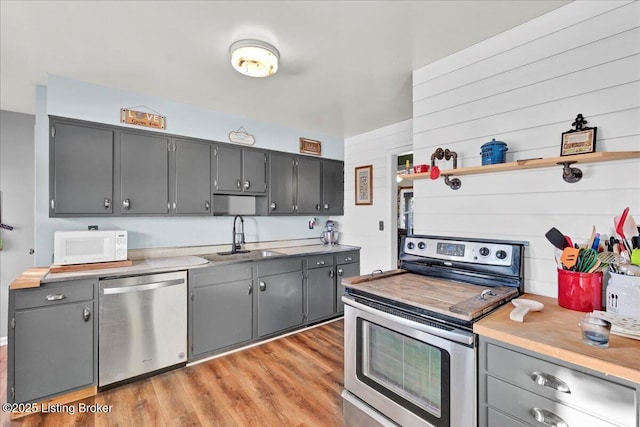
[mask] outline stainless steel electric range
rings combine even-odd
[[[404,238],[401,247],[401,270],[342,280],[347,292],[342,298],[345,304],[345,389],[342,394],[345,426],[402,426],[469,427],[477,424],[477,338],[472,331],[473,323],[524,292],[524,242],[452,237],[412,235]]]

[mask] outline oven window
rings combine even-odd
[[[436,425],[448,425],[449,419],[449,355],[445,350],[431,345],[362,319],[358,319],[357,344],[357,359],[356,372],[359,379],[405,408]]]

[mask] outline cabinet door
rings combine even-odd
[[[344,166],[342,162],[326,161],[322,161],[322,214],[337,214],[342,215],[344,212]]]
[[[308,316],[307,321],[310,322],[332,315],[334,312],[335,296],[334,275],[334,266],[330,266],[321,268],[309,269],[307,275],[307,310]]]
[[[242,186],[245,193],[258,194],[265,194],[267,189],[266,180],[266,168],[267,158],[264,152],[249,150],[243,150],[243,181]]]
[[[214,150],[214,192],[229,193],[238,193],[242,192],[242,149],[237,147],[227,146],[217,146]]]
[[[15,311],[14,372],[15,402],[27,402],[94,384],[94,314],[93,300],[75,303]]]
[[[252,336],[252,280],[247,280],[239,281],[200,287],[193,289],[193,299],[191,309],[191,353],[195,356],[213,351],[251,340]]]
[[[314,159],[301,157],[297,159],[297,181],[296,202],[298,214],[316,214],[320,212],[321,202],[321,164],[319,159]]]
[[[175,161],[175,205],[174,212],[177,214],[211,214],[211,181],[210,177],[211,155],[211,145],[206,143],[202,143],[180,140],[176,140]]]
[[[167,214],[169,210],[168,190],[169,186],[168,179],[169,140],[165,137],[122,133],[120,146],[121,182],[121,214]]]
[[[270,215],[286,214],[290,214],[294,213],[294,193],[293,189],[294,177],[294,167],[293,158],[289,156],[276,154],[270,154],[269,163],[269,209],[268,211]]]
[[[113,172],[114,132],[109,130],[61,123],[52,123],[50,159],[50,216],[69,214],[110,214],[114,211],[112,207],[113,195]]]
[[[339,314],[344,312],[344,304],[341,299],[344,293],[345,289],[341,282],[342,278],[352,277],[360,275],[360,264],[358,261],[357,263],[345,264],[337,265],[337,271],[336,294],[336,310]]]
[[[302,324],[303,320],[303,280],[301,271],[296,271],[277,275],[259,278],[258,289],[258,336],[261,337]]]

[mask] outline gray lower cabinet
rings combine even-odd
[[[307,258],[307,322],[312,322],[335,315],[335,295],[336,289],[335,284],[336,276],[333,255],[315,255]]]
[[[188,335],[189,345],[189,359],[201,357],[248,342],[253,338],[253,297],[252,264],[248,263],[190,270],[188,279],[189,295],[188,309],[189,317]]]
[[[114,131],[107,129],[79,124],[64,123],[52,120],[50,124],[50,191],[49,212],[50,216],[78,215],[94,216],[99,215],[110,215],[113,211],[113,187]]]
[[[7,394],[9,403],[20,403],[38,401],[84,388],[97,385],[97,323],[95,319],[94,295],[96,291],[97,281],[89,280],[79,280],[45,285],[39,288],[16,290],[9,290],[9,336],[7,378]]]
[[[570,363],[481,336],[479,350],[478,411],[480,427],[505,426],[554,425],[561,426],[622,426],[635,427],[639,426],[640,384],[634,383],[593,371]]]
[[[169,213],[169,142],[169,138],[161,136],[122,132],[120,138],[120,179],[121,201],[121,213],[126,215],[135,214],[149,215]]]
[[[303,281],[302,257],[282,260],[265,261],[256,263],[257,299],[257,325],[258,337],[263,337],[298,326],[302,325],[304,320]]]
[[[174,168],[170,168],[170,181],[173,185],[171,197],[173,201],[171,206],[172,214],[181,215],[212,215],[211,172],[211,144],[177,139],[174,143]]]
[[[344,294],[345,289],[341,282],[343,278],[358,276],[360,275],[359,251],[355,251],[351,252],[346,252],[336,255],[336,313],[344,313],[344,304],[341,299]]]

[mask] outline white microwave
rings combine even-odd
[[[88,231],[56,231],[54,234],[54,264],[59,265],[80,264],[119,261],[127,259],[127,231],[121,230],[92,230]]]

